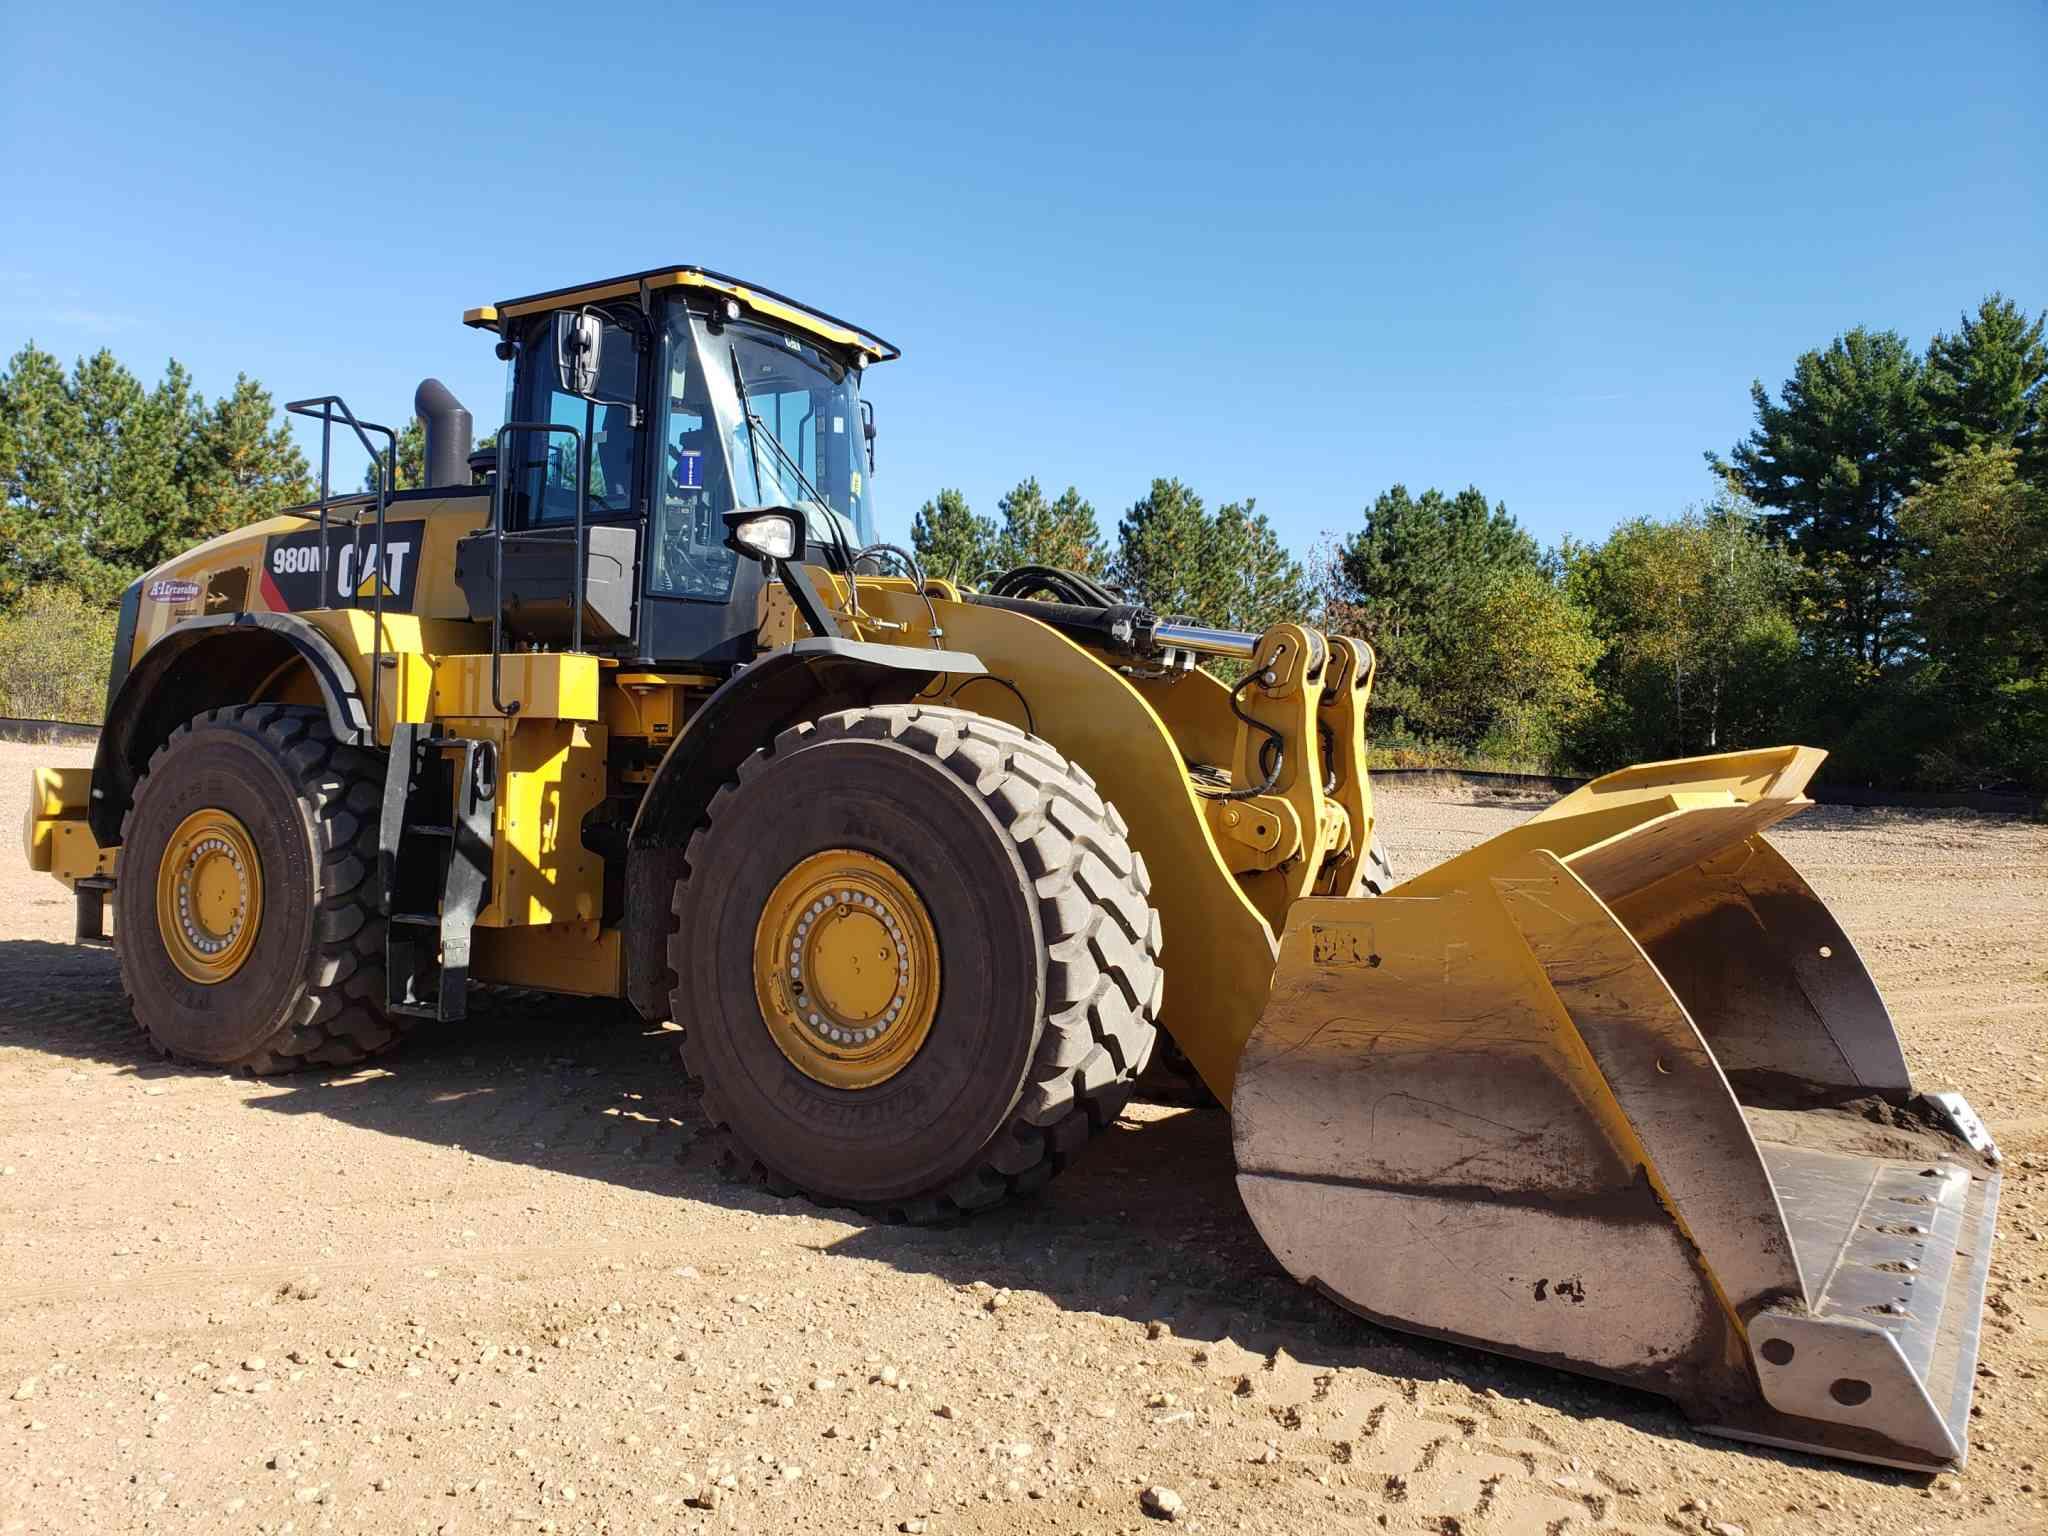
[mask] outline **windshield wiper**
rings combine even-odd
[[[752,406],[736,347],[729,342],[728,347],[736,389],[747,425],[757,489],[760,481],[758,444],[764,438],[780,462],[796,477],[805,493],[824,515],[832,536],[832,543],[845,565],[849,578],[853,580],[854,553],[841,524],[841,519],[779,439],[757,416]]]

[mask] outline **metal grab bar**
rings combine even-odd
[[[496,468],[493,481],[492,524],[494,563],[492,646],[492,703],[497,712],[508,717],[517,713],[522,701],[514,700],[508,705],[501,697],[501,660],[502,656],[504,504],[507,491],[507,450],[515,433],[565,434],[573,440],[576,451],[576,475],[572,636],[571,653],[581,653],[587,562],[585,550],[589,472],[586,435],[573,426],[549,422],[508,422],[500,428],[495,448]],[[544,461],[538,466],[545,476]]]
[[[340,396],[332,395],[286,403],[286,412],[322,422],[319,532],[320,608],[330,608],[329,554],[329,509],[331,501],[331,434],[337,410],[379,470],[375,520],[377,561],[386,559],[386,511],[390,494],[395,490],[397,435],[389,426],[359,421]],[[380,569],[376,574],[374,597],[373,650],[368,726],[369,746],[376,747],[379,716],[385,583]],[[352,526],[351,545],[358,567],[361,563],[360,516]],[[388,443],[381,455],[369,438],[370,433],[382,434]]]

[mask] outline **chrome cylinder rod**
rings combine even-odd
[[[1176,648],[1199,654],[1249,659],[1255,655],[1260,635],[1219,629],[1193,624],[1161,622],[1152,627],[1150,639],[1156,649]]]

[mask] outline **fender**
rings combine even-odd
[[[130,668],[117,648],[109,704],[94,763],[89,818],[94,837],[103,848],[116,845],[135,789],[153,753],[179,725],[207,709],[248,703],[256,686],[295,656],[305,662],[318,685],[336,740],[359,744],[372,743],[367,710],[351,670],[329,640],[306,620],[284,613],[245,612],[186,620],[163,637]]]
[[[670,987],[666,956],[674,886],[683,873],[686,848],[718,789],[735,775],[746,758],[788,726],[841,709],[911,701],[941,674],[970,675],[985,671],[980,659],[967,653],[822,637],[805,639],[767,653],[733,674],[695,711],[661,763],[640,802],[628,840],[624,929],[628,996],[644,1018],[665,1018]]]

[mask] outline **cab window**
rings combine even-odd
[[[521,411],[523,419],[544,420],[573,428],[588,437],[588,518],[593,522],[625,520],[634,516],[643,430],[635,428],[631,403],[637,396],[640,355],[631,332],[606,320],[595,401],[561,391],[548,352],[545,326],[528,339],[528,387]],[[566,434],[527,433],[518,445],[523,526],[534,528],[568,525],[575,519],[578,441]]]

